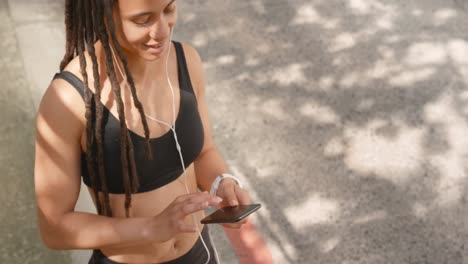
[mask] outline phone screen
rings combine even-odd
[[[218,223],[232,223],[240,221],[252,213],[258,210],[261,206],[261,204],[251,204],[247,205],[242,205],[231,207],[224,207],[217,210],[208,216],[201,220],[201,223],[205,224]]]

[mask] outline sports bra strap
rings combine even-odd
[[[177,62],[179,66],[178,69],[178,74],[180,78],[181,81],[184,82],[184,85],[180,84],[181,89],[183,89],[193,94],[195,94],[193,90],[189,73],[183,48],[181,43],[176,41],[173,41],[175,47],[177,58]]]
[[[84,101],[84,90],[82,81],[75,75],[72,73],[67,71],[63,71],[59,73],[56,73],[53,79],[55,80],[55,79],[59,78],[63,79],[68,82],[76,89],[83,99]]]

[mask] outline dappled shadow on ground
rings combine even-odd
[[[177,37],[199,49],[206,66],[208,101],[217,143],[235,171],[245,177],[255,197],[266,206],[256,218],[280,263],[449,263],[463,263],[464,219],[463,202],[467,187],[465,160],[467,156],[468,96],[465,87],[468,77],[467,14],[456,1],[403,1],[361,0],[303,1],[257,0],[239,3],[215,0],[181,2]]]

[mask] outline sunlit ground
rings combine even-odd
[[[211,106],[217,110],[212,112],[217,139],[236,172],[245,177],[255,197],[265,205],[256,220],[267,237],[278,263],[462,263],[464,236],[464,199],[467,182],[466,176],[468,97],[465,87],[468,77],[467,17],[463,5],[450,1],[354,1],[255,1],[225,4],[216,17],[214,11],[222,2],[203,5],[201,14],[194,11],[187,25],[191,30],[181,35],[201,51],[206,65]],[[209,30],[198,29],[199,24],[209,26]],[[187,5],[187,13],[196,6]]]

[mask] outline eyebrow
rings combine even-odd
[[[141,12],[136,14],[130,15],[129,14],[128,18],[133,19],[144,16],[150,15],[154,12],[146,11],[145,12]],[[164,9],[171,5],[171,4],[175,2],[175,0],[173,0],[169,2],[164,8]]]

